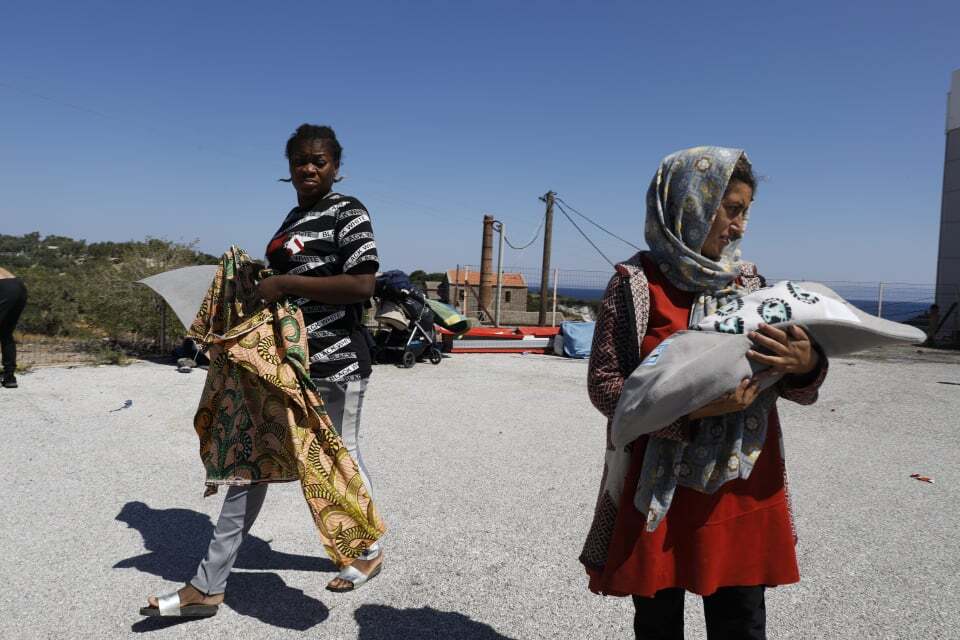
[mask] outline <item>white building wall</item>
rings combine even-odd
[[[960,128],[960,70],[957,70],[952,73],[952,79],[950,91],[948,95],[947,120],[947,131]]]
[[[950,306],[955,302],[960,303],[960,69],[952,73],[951,85],[947,101],[946,133],[939,249],[937,268],[937,290],[936,299],[942,314],[946,313]],[[944,332],[954,332],[960,330],[960,304],[943,329]]]

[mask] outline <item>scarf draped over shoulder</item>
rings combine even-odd
[[[222,257],[215,277],[188,334],[209,348],[210,365],[194,424],[200,443],[200,457],[206,471],[207,496],[216,492],[217,486],[298,480],[324,547],[331,559],[341,565],[350,564],[386,531],[355,463],[338,435],[309,376],[307,338],[300,309],[288,302],[265,306],[255,290],[263,269],[241,249],[232,246]]]

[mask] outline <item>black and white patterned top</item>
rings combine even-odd
[[[379,268],[378,255],[369,213],[359,200],[354,197],[331,192],[308,211],[296,207],[290,212],[268,245],[266,255],[270,267],[278,273],[322,277],[344,274],[374,274]],[[330,304],[301,298],[296,301],[301,308],[308,337],[311,377],[332,382],[347,382],[368,377],[371,372],[370,351],[362,329],[363,304]]]

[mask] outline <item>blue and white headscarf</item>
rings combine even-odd
[[[696,293],[690,316],[690,327],[747,291],[737,282],[741,272],[739,238],[731,241],[723,250],[718,261],[700,254],[737,162],[746,154],[740,149],[705,146],[676,152],[664,158],[648,190],[645,235],[652,257],[667,279],[679,289]],[[746,411],[701,419],[690,443],[651,436],[647,445],[634,502],[637,509],[647,515],[646,530],[654,531],[667,513],[677,486],[685,486],[709,494],[730,480],[749,477],[766,438],[767,415],[777,396],[776,389],[770,388],[763,392]]]
[[[691,313],[691,326],[704,316],[709,315],[728,298],[742,293],[735,284],[740,272],[740,238],[734,239],[724,248],[719,260],[714,260],[700,253],[737,162],[745,153],[739,149],[705,146],[679,151],[664,158],[648,189],[645,237],[653,258],[669,281],[680,290],[700,293],[703,299],[697,298]]]

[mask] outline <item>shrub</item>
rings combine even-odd
[[[217,263],[216,257],[196,251],[195,244],[184,244],[153,238],[140,242],[108,242],[92,244],[59,236],[40,237],[36,232],[19,237],[0,235],[0,265],[12,271],[23,280],[28,290],[28,302],[18,326],[21,331],[51,336],[88,337],[106,337],[115,345],[137,345],[158,340],[160,329],[160,310],[164,304],[156,294],[136,281],[154,274],[189,265]],[[167,344],[176,344],[185,331],[173,313],[167,312]]]

